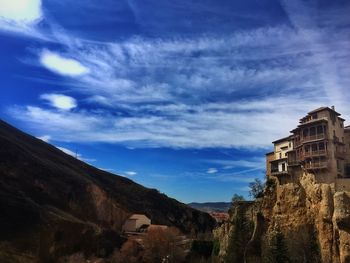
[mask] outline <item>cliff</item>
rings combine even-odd
[[[276,234],[281,232],[282,240],[286,247],[285,253],[292,262],[303,262],[344,263],[350,262],[350,192],[336,192],[334,184],[317,183],[313,174],[304,173],[295,180],[284,180],[285,183],[281,184],[276,180],[276,186],[271,191],[266,191],[263,198],[256,200],[255,205],[246,206],[245,210],[252,212],[246,213],[247,219],[254,223],[254,231],[247,233],[249,241],[244,246],[245,258],[238,262],[275,262],[270,256],[276,246],[275,241]],[[234,239],[235,227],[233,223],[238,213],[231,212],[231,221],[214,231],[216,236],[220,240],[221,248],[220,254],[223,261],[230,250],[230,243]]]
[[[191,208],[155,190],[144,187],[126,178],[111,174],[93,167],[66,154],[55,147],[20,131],[0,120],[0,263],[8,263],[57,262],[61,257],[78,252],[99,257],[105,257],[121,245],[124,241],[120,234],[122,224],[131,213],[144,213],[156,224],[163,224],[176,227],[185,233],[191,233],[211,231],[214,225],[214,220],[207,214]]]

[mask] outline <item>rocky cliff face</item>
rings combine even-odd
[[[333,184],[326,184],[316,183],[315,175],[304,173],[297,181],[281,184],[277,184],[274,190],[266,193],[264,198],[256,201],[249,219],[254,222],[255,229],[250,241],[244,248],[246,255],[246,262],[263,262],[267,260],[273,237],[277,231],[281,232],[284,236],[288,251],[288,255],[292,262],[303,262],[344,263],[350,262],[350,192],[335,192]],[[216,236],[221,240],[221,255],[227,253],[230,236],[234,227],[230,222],[216,230]],[[231,220],[235,217],[235,213],[231,213]]]
[[[213,219],[207,214],[191,208],[155,190],[144,187],[128,179],[99,170],[64,153],[53,146],[24,133],[5,123],[0,120],[0,263],[58,262],[61,257],[75,253],[81,253],[98,257],[104,257],[120,246],[124,240],[120,236],[121,227],[126,218],[133,213],[142,213],[150,217],[153,223],[174,226],[186,233],[191,233],[211,231],[215,223]]]

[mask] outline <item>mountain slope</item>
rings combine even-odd
[[[176,226],[184,232],[204,232],[212,229],[214,222],[210,216],[189,207],[160,193],[156,190],[146,188],[126,178],[118,176],[99,170],[64,153],[55,147],[20,131],[0,120],[0,256],[1,262],[37,262],[55,262],[60,256],[79,251],[103,256],[124,241],[119,237],[122,224],[131,212],[144,213],[152,219],[152,223]]]

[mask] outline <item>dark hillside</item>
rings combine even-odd
[[[206,214],[193,209],[152,189],[146,188],[126,178],[111,174],[93,167],[66,154],[53,146],[20,131],[0,120],[0,258],[0,262],[37,262],[38,257],[43,262],[54,262],[59,256],[79,251],[97,254],[109,253],[112,248],[119,245],[123,240],[118,236],[122,225],[129,214],[134,212],[143,213],[150,217],[153,223],[176,226],[184,232],[204,232],[212,229],[214,223],[210,216]]]

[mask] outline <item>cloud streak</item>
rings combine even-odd
[[[79,39],[67,34],[61,34],[63,40],[60,50],[43,48],[37,51],[39,65],[66,78],[65,88],[83,98],[86,108],[80,105],[78,110],[72,102],[66,110],[75,108],[74,112],[56,110],[63,108],[51,101],[57,109],[50,109],[34,105],[12,108],[10,112],[44,134],[50,134],[61,141],[100,142],[118,143],[133,147],[161,147],[188,148],[227,147],[264,148],[272,141],[287,134],[297,124],[297,120],[306,112],[321,105],[337,105],[338,110],[349,116],[350,110],[345,103],[350,97],[344,91],[350,84],[348,59],[350,59],[348,29],[332,30],[334,16],[321,14],[328,19],[326,25],[319,27],[314,6],[303,6],[301,2],[291,3],[284,1],[284,7],[293,25],[269,26],[235,32],[218,37],[210,34],[193,37],[155,38],[136,37],[112,42],[95,42]],[[51,120],[48,127],[46,119]]]
[[[43,100],[45,100],[47,101],[54,107],[61,110],[70,110],[77,107],[77,103],[75,99],[71,97],[65,95],[59,94],[43,94],[39,97]]]
[[[40,62],[43,66],[51,71],[61,75],[72,77],[80,76],[89,73],[89,69],[81,64],[80,62],[74,59],[64,57],[61,55],[57,53],[46,50],[43,50],[41,54],[40,55]]]

